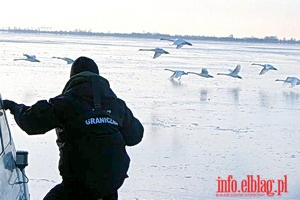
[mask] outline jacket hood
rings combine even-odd
[[[97,87],[97,91],[98,89],[102,98],[117,98],[117,97],[110,87],[109,81],[103,77],[98,75],[98,74],[88,71],[84,71],[82,72],[77,74],[71,77],[69,81],[66,84],[62,92],[62,93],[67,94],[80,98],[80,99],[91,100],[93,99],[93,88],[91,87]],[[95,78],[96,82],[96,86],[92,86],[93,82],[92,79]]]
[[[70,77],[74,76],[75,75],[84,71],[89,71],[95,73],[99,75],[99,72],[97,64],[91,59],[87,57],[83,56],[77,58],[73,63],[71,67]]]

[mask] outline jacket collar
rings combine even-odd
[[[64,88],[62,93],[65,93],[72,88],[77,85],[81,83],[89,81],[91,78],[91,77],[95,76],[99,77],[99,79],[108,85],[109,88],[110,84],[109,86],[109,81],[103,77],[98,75],[98,74],[88,71],[83,71],[71,77],[69,80],[66,84]]]

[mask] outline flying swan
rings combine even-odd
[[[231,72],[227,74],[223,73],[219,73],[216,75],[225,75],[230,76],[234,78],[237,78],[242,79],[242,77],[237,74],[240,72],[241,66],[239,65],[238,64],[234,70],[228,70]]]
[[[67,64],[71,64],[75,61],[73,59],[66,57],[51,57],[54,58],[63,60],[67,62]]]
[[[166,69],[165,70],[173,72],[173,73],[170,77],[170,79],[175,79],[175,78],[179,80],[180,80],[182,75],[187,75],[188,73],[184,71],[180,70],[176,70]]]
[[[269,64],[261,64],[253,63],[250,65],[256,65],[261,66],[264,68],[260,71],[259,75],[263,75],[264,74],[270,70],[277,70],[275,67]]]
[[[156,48],[154,49],[139,49],[139,51],[154,51],[155,52],[153,58],[154,59],[158,57],[163,54],[168,54],[170,53],[160,48]]]
[[[193,74],[207,78],[213,78],[213,76],[211,75],[209,75],[208,70],[206,68],[202,68],[201,73],[191,72],[186,72],[189,74]]]
[[[288,77],[284,80],[280,79],[276,79],[275,81],[283,81],[285,83],[290,83],[291,84],[290,87],[293,87],[297,85],[300,85],[300,79],[299,79],[296,77]]]
[[[184,46],[185,45],[193,46],[191,45],[193,44],[183,39],[178,38],[176,39],[161,38],[160,40],[165,40],[173,42],[172,46],[173,45],[175,45],[177,49],[178,49]]]
[[[14,59],[14,61],[21,60],[23,60],[33,62],[39,62],[41,61],[37,60],[35,55],[32,55],[24,54],[22,55],[26,57],[27,58]]]

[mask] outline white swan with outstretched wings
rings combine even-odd
[[[173,73],[170,77],[170,79],[175,79],[175,78],[179,80],[180,80],[182,75],[187,75],[188,73],[184,71],[180,70],[165,69],[165,70],[173,72]]]
[[[67,64],[71,64],[75,61],[73,59],[66,57],[54,57],[56,56],[52,57],[53,58],[59,59],[63,60],[67,62]]]
[[[230,76],[234,78],[237,78],[242,79],[242,77],[237,74],[240,72],[241,68],[240,64],[239,66],[238,64],[234,70],[228,70],[231,72],[227,74],[225,73],[217,73],[217,75],[223,75]]]
[[[168,54],[170,53],[164,50],[165,49],[159,48],[158,47],[154,49],[139,49],[139,51],[154,51],[155,52],[153,58],[154,59],[158,57],[163,54]]]
[[[23,60],[33,62],[40,62],[37,58],[36,60],[36,56],[34,55],[23,54],[23,56],[27,57],[25,58],[14,59],[14,61]]]
[[[202,68],[201,72],[200,73],[192,72],[186,72],[189,74],[193,74],[207,78],[213,78],[213,76],[209,74],[207,69],[206,68]]]
[[[300,79],[296,77],[287,77],[285,80],[281,79],[277,79],[274,81],[281,81],[285,83],[283,84],[290,84],[290,87],[293,87],[297,85],[300,85]]]
[[[163,38],[159,39],[161,40],[165,40],[173,42],[172,46],[173,45],[175,45],[177,49],[178,49],[184,46],[185,45],[192,46],[192,43],[189,42],[185,40],[180,38],[175,39]]]
[[[260,71],[259,75],[263,75],[264,74],[270,70],[277,70],[275,67],[269,64],[263,64],[253,63],[250,65],[256,65],[261,66],[264,68]]]

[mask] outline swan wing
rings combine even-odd
[[[158,52],[155,52],[154,57],[153,55],[153,59],[154,59],[160,56],[162,53]]]
[[[269,64],[265,64],[265,68],[270,69],[275,69],[275,67]]]
[[[239,65],[237,65],[235,69],[230,73],[234,74],[238,74],[240,72],[241,66]]]
[[[294,77],[288,77],[283,81],[290,83],[296,78]]]
[[[187,73],[184,71],[177,70],[175,73],[175,77],[180,79],[182,75],[186,75]]]
[[[186,40],[178,38],[178,39],[175,40],[173,44],[176,45],[181,44],[185,45],[183,44],[191,45],[191,43],[186,41]]]
[[[158,47],[154,49],[151,49],[156,52],[158,52],[162,54],[168,54],[168,52],[161,48],[158,48]]]
[[[67,64],[71,64],[75,61],[73,59],[69,59],[65,61],[67,61]]]
[[[179,71],[175,71],[174,76],[176,78],[178,78],[183,74]]]
[[[205,68],[203,68],[201,72],[202,74],[207,75],[208,75],[208,70]]]
[[[176,71],[174,71],[174,73],[169,77],[172,79],[176,78]]]
[[[190,46],[192,46],[192,43],[191,43],[187,41],[184,43]]]
[[[268,71],[270,70],[266,68],[264,68],[260,71],[259,75],[263,75],[264,74]]]
[[[293,87],[297,85],[299,79],[295,78],[294,77],[291,81],[291,86],[289,87]]]
[[[177,45],[176,49],[177,48],[180,48],[184,45],[188,45],[192,46],[193,45],[189,42],[183,39],[176,39],[173,44],[173,45]]]
[[[65,57],[61,59],[67,62],[67,64],[70,64],[74,62],[74,60],[70,58]]]
[[[177,44],[176,48],[178,49],[182,47],[183,47],[184,44],[182,43],[178,44]]]
[[[28,59],[32,59],[33,57],[33,59],[37,57],[33,55],[34,56],[31,56],[27,54],[22,54]]]

